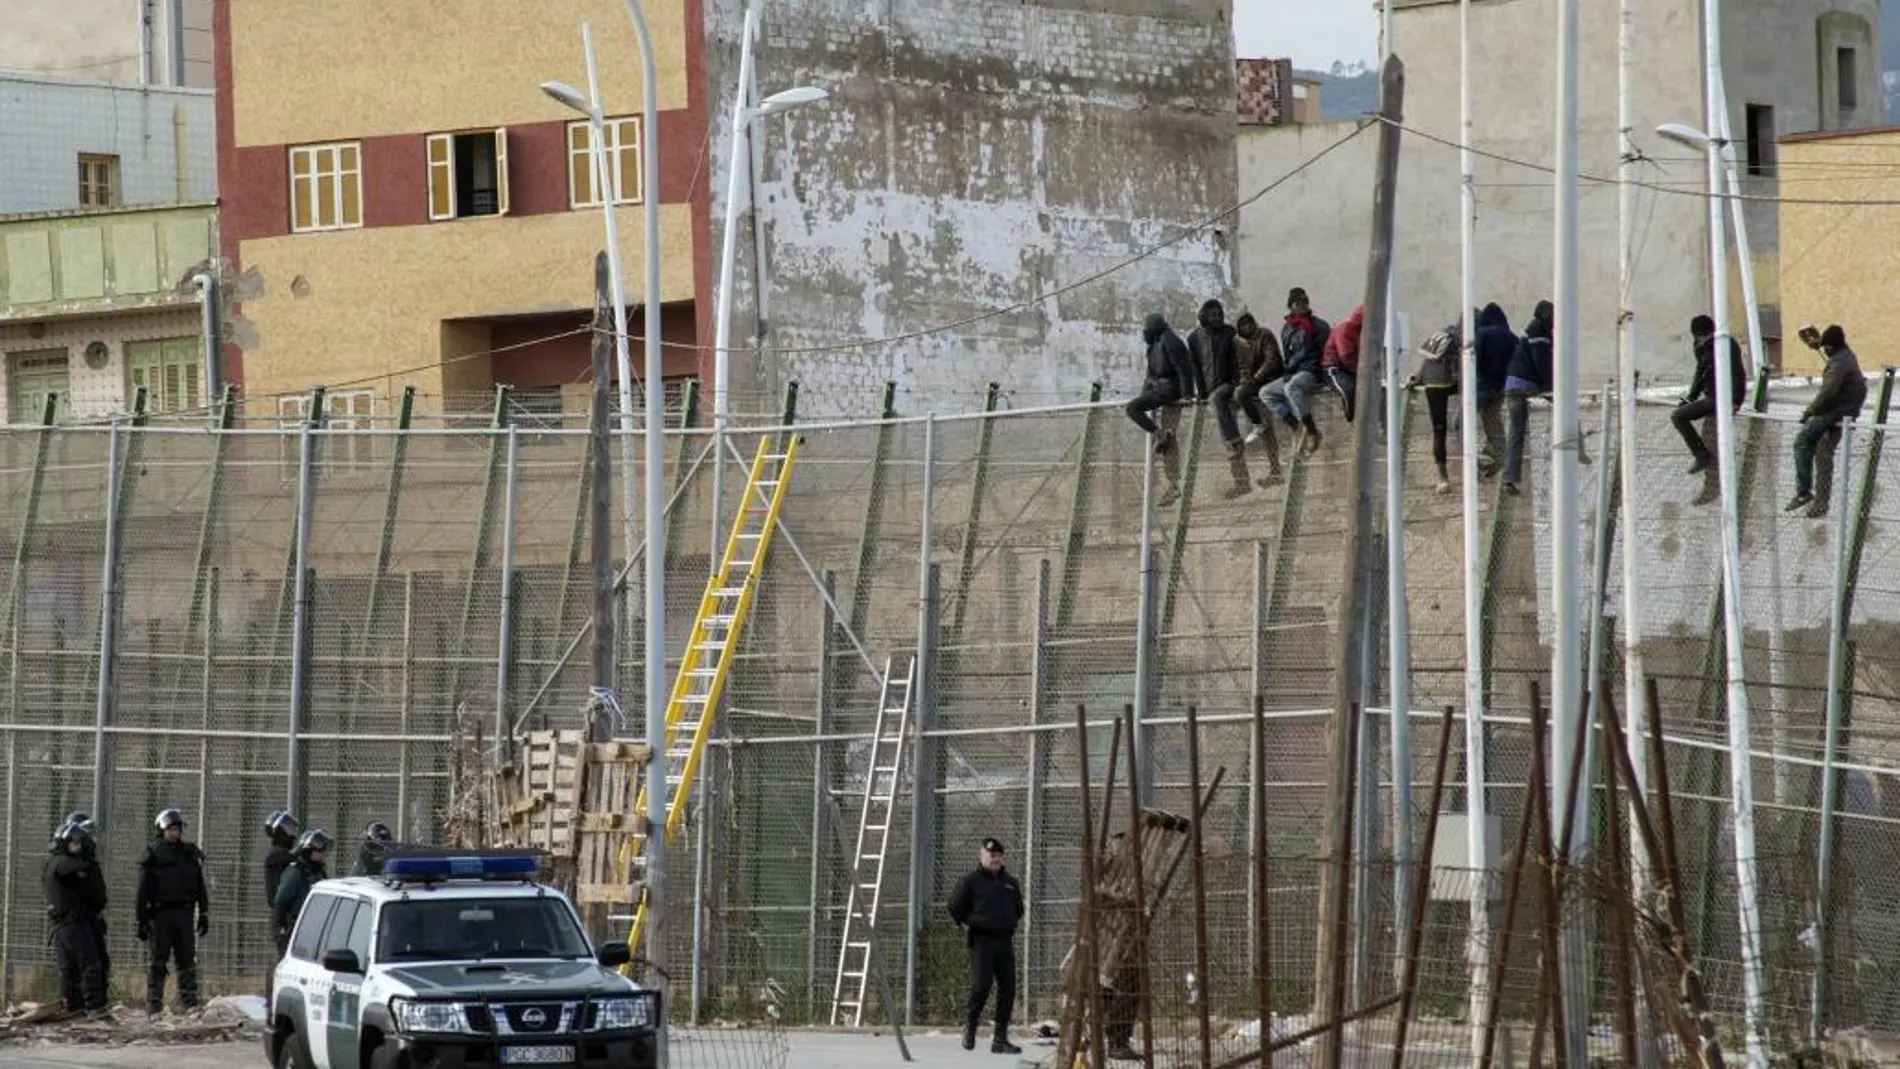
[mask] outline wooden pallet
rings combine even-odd
[[[580,817],[581,842],[577,862],[576,902],[580,904],[631,904],[632,892],[619,860],[627,843],[646,828],[645,816],[635,811],[640,787],[652,751],[643,744],[610,743],[590,745],[586,757],[588,772]]]

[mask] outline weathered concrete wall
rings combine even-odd
[[[37,75],[0,75],[0,171],[0,215],[79,208],[77,156],[85,152],[119,157],[119,201],[126,205],[149,205],[213,200],[216,192],[214,106],[209,90],[114,85]],[[184,139],[182,169],[176,146],[181,131]]]
[[[1520,328],[1536,301],[1551,296],[1555,80],[1551,64],[1552,4],[1540,2],[1473,5],[1471,43],[1477,80],[1473,95],[1478,213],[1476,281],[1479,302],[1498,300]],[[1635,13],[1635,141],[1649,161],[1641,168],[1636,239],[1639,367],[1648,375],[1686,377],[1687,320],[1708,305],[1705,215],[1700,157],[1653,132],[1663,122],[1703,123],[1703,72],[1696,5],[1682,0],[1658,0]],[[1440,0],[1401,3],[1394,35],[1400,56],[1408,59],[1405,122],[1417,132],[1403,140],[1398,215],[1398,298],[1417,323],[1436,325],[1458,315],[1460,255],[1460,83],[1458,5]],[[1289,285],[1306,285],[1321,313],[1338,319],[1360,299],[1370,215],[1376,131],[1370,130],[1254,206],[1243,218],[1242,291],[1254,304],[1277,311]],[[1616,71],[1619,26],[1617,4],[1583,5],[1581,51],[1581,360],[1586,383],[1613,374],[1618,303],[1617,194],[1612,183],[1618,160]],[[1725,4],[1726,73],[1734,136],[1746,137],[1746,103],[1771,103],[1782,131],[1821,123],[1818,57],[1823,16],[1838,9],[1864,18],[1873,5],[1860,0]],[[1259,189],[1350,130],[1334,123],[1324,128],[1254,130],[1241,149],[1242,194]],[[1767,325],[1776,326],[1773,204],[1749,209]],[[1772,194],[1773,180],[1755,179],[1746,192]]]
[[[1230,0],[1178,0],[1141,4],[1120,0],[886,0],[869,4],[821,0],[782,0],[766,9],[758,55],[761,93],[811,83],[833,94],[823,105],[764,122],[761,203],[768,251],[770,348],[814,348],[903,336],[962,321],[962,326],[889,344],[734,360],[735,409],[760,408],[786,377],[801,381],[803,411],[873,413],[883,381],[898,380],[905,412],[976,408],[987,380],[1001,381],[1017,405],[1078,400],[1095,378],[1127,391],[1138,381],[1139,320],[1152,309],[1189,321],[1201,300],[1228,290],[1231,234],[1185,229],[1234,203],[1234,83]],[[714,128],[710,149],[715,246],[722,212],[743,0],[707,0],[706,13]],[[734,342],[753,336],[750,231],[741,234]],[[1113,268],[1168,240],[1178,243],[1102,279],[1007,314],[973,321],[971,317],[1024,304]]]

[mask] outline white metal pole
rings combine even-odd
[[[1491,960],[1488,821],[1483,643],[1483,576],[1480,557],[1477,373],[1475,339],[1475,157],[1473,151],[1471,20],[1472,0],[1460,0],[1461,336],[1460,399],[1465,655],[1465,772],[1468,863],[1476,870],[1469,887],[1467,956],[1472,1054],[1475,1061],[1481,1058],[1488,1015]]]
[[[731,139],[722,227],[720,268],[716,295],[714,357],[714,462],[712,520],[710,551],[716,561],[723,546],[724,443],[730,415],[730,342],[738,211],[746,133],[751,114],[748,90],[752,79],[753,49],[760,16],[755,6],[747,10],[742,29],[740,65],[732,113]]]
[[[1636,781],[1627,785],[1629,828],[1636,829],[1636,800],[1647,790],[1646,699],[1640,606],[1641,544],[1638,528],[1639,497],[1637,491],[1637,342],[1634,291],[1636,207],[1636,170],[1640,154],[1635,141],[1634,73],[1635,31],[1635,0],[1620,0],[1618,70],[1618,223],[1619,307],[1617,345],[1620,508],[1619,516],[1623,594],[1624,695],[1622,717],[1626,755]],[[1634,901],[1645,901],[1649,881],[1648,856],[1635,835],[1629,836],[1628,863]],[[1644,992],[1636,991],[1640,1057],[1644,1069],[1654,1066],[1656,1053]]]
[[[615,204],[619,189],[617,170],[610,166],[605,147],[603,106],[599,88],[598,67],[589,24],[583,24],[581,29],[588,81],[591,155],[594,177],[593,187],[601,205],[606,238],[615,338],[616,369],[620,412],[623,553],[630,562],[638,544],[635,527],[635,481],[632,378],[630,364],[625,290],[623,286]],[[652,334],[653,309],[647,310],[648,334]],[[643,146],[643,155],[651,157],[650,146]],[[632,614],[630,604],[625,614],[630,623]],[[632,634],[629,626],[624,633]]]
[[[1747,361],[1751,384],[1758,378],[1765,352],[1760,311],[1744,202],[1738,198],[1730,199],[1730,213],[1736,241],[1738,270],[1746,319]],[[1716,112],[1718,128],[1708,132],[1717,139],[1722,153],[1729,189],[1735,194],[1742,191],[1728,112],[1724,73],[1717,55],[1715,62],[1716,91],[1721,105]]]
[[[1567,858],[1576,858],[1578,840],[1587,838],[1588,794],[1578,789],[1576,810],[1565,811],[1572,790],[1569,775],[1581,715],[1581,691],[1579,450],[1581,442],[1578,403],[1578,219],[1579,173],[1578,82],[1579,0],[1559,0],[1556,33],[1558,38],[1554,262],[1553,413],[1551,431],[1551,458],[1552,606],[1556,624],[1552,653],[1551,687],[1552,813],[1562,814],[1574,837],[1561,845]],[[1587,1021],[1588,993],[1584,986],[1586,945],[1579,917],[1564,924],[1563,989],[1567,1021]],[[1588,1029],[1572,1026],[1565,1037],[1572,1065],[1587,1063]]]
[[[1712,315],[1715,320],[1714,363],[1717,391],[1718,466],[1721,502],[1722,571],[1733,837],[1745,1003],[1746,1049],[1750,1069],[1767,1069],[1768,1057],[1762,1034],[1764,1003],[1753,812],[1750,708],[1744,673],[1740,595],[1739,517],[1734,414],[1727,402],[1735,385],[1724,348],[1730,336],[1728,325],[1724,177],[1719,140],[1723,103],[1720,84],[1720,0],[1704,0],[1706,160]]]
[[[1419,891],[1412,886],[1413,792],[1413,741],[1410,680],[1409,607],[1407,594],[1401,426],[1403,402],[1401,349],[1395,340],[1387,346],[1386,387],[1387,470],[1386,494],[1388,569],[1387,583],[1389,660],[1390,736],[1392,771],[1394,898],[1395,917],[1410,917],[1412,896]],[[1395,968],[1403,969],[1405,935],[1403,925],[1395,925]],[[1368,764],[1376,797],[1376,753]],[[1395,316],[1388,314],[1388,338],[1394,338]]]

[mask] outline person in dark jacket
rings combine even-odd
[[[1436,488],[1439,493],[1450,492],[1447,443],[1450,401],[1457,393],[1460,385],[1462,348],[1460,344],[1461,324],[1454,323],[1429,337],[1420,347],[1420,365],[1414,380],[1424,393],[1431,422],[1433,457],[1438,478]]]
[[[383,865],[393,847],[393,834],[385,823],[378,821],[367,826],[355,865],[351,872],[351,876],[380,876]]]
[[[1242,444],[1262,441],[1270,463],[1270,474],[1259,481],[1261,486],[1271,486],[1281,480],[1281,463],[1278,443],[1273,424],[1260,400],[1262,390],[1285,374],[1279,343],[1273,332],[1262,329],[1252,313],[1243,313],[1236,322],[1236,359],[1241,384],[1236,395],[1237,403],[1252,425]]]
[[[1694,503],[1706,504],[1717,497],[1716,461],[1709,446],[1714,437],[1717,375],[1713,357],[1716,349],[1716,329],[1713,317],[1698,314],[1691,320],[1690,329],[1693,344],[1694,374],[1688,394],[1671,414],[1672,423],[1689,448],[1693,460],[1689,475],[1705,474],[1704,486]],[[1746,370],[1741,347],[1732,336],[1728,340],[1731,389],[1729,395],[1731,413],[1739,410],[1745,396]]]
[[[1486,442],[1479,456],[1481,476],[1487,478],[1498,470],[1505,451],[1506,434],[1502,411],[1502,399],[1510,362],[1517,348],[1518,338],[1501,306],[1494,302],[1488,304],[1478,313],[1473,333],[1474,361],[1477,381],[1475,401]]]
[[[287,810],[274,810],[266,817],[263,827],[271,846],[263,862],[263,880],[262,889],[267,908],[274,909],[276,892],[281,883],[283,874],[292,862],[292,853],[301,828],[299,820]],[[266,978],[265,993],[268,1001],[275,962],[282,958],[286,950],[285,936],[273,925],[273,936],[276,947],[276,954]]]
[[[1237,328],[1226,323],[1224,307],[1219,300],[1209,299],[1200,308],[1197,327],[1188,335],[1187,345],[1198,372],[1200,382],[1207,391],[1206,398],[1214,409],[1217,425],[1227,451],[1232,484],[1224,494],[1229,500],[1250,492],[1252,486],[1243,450],[1244,446],[1237,419],[1237,395],[1242,382],[1239,363]]]
[[[1146,347],[1144,384],[1141,393],[1127,404],[1126,413],[1134,423],[1153,438],[1155,451],[1164,459],[1164,469],[1170,484],[1160,503],[1164,505],[1178,496],[1179,474],[1175,431],[1181,414],[1178,406],[1183,400],[1202,396],[1198,371],[1185,342],[1170,326],[1162,313],[1156,312],[1146,316],[1142,336]],[[1158,410],[1161,416],[1158,425],[1153,415]]]
[[[58,976],[59,992],[67,1012],[100,1014],[107,1008],[107,978],[103,920],[108,898],[104,877],[97,860],[95,840],[88,821],[65,821],[53,836],[54,848],[43,869],[43,887]]]
[[[314,828],[300,836],[292,852],[292,862],[285,870],[273,901],[273,915],[280,945],[286,945],[312,887],[328,877],[324,858],[331,841],[322,828]]]
[[[979,867],[961,880],[949,900],[948,909],[953,920],[965,929],[972,974],[962,1045],[965,1050],[974,1049],[981,1016],[994,984],[997,995],[994,1035],[991,1046],[992,1053],[1020,1054],[1007,1035],[1014,1001],[1016,964],[1012,939],[1024,912],[1022,889],[1017,879],[1004,868],[1004,846],[992,837],[982,841]]]
[[[1306,290],[1297,287],[1289,291],[1288,310],[1282,330],[1280,345],[1285,374],[1262,391],[1261,398],[1267,409],[1296,433],[1297,448],[1307,455],[1317,450],[1322,437],[1311,415],[1309,400],[1322,381],[1321,361],[1332,328],[1326,321],[1313,314]]]
[[[1365,313],[1364,305],[1360,304],[1354,308],[1345,321],[1332,330],[1324,347],[1321,362],[1322,372],[1329,385],[1341,396],[1345,421],[1353,422],[1356,397],[1356,383]]]
[[[1842,436],[1841,422],[1859,417],[1869,390],[1855,353],[1849,348],[1843,328],[1833,324],[1817,336],[1811,327],[1801,331],[1802,340],[1825,354],[1826,366],[1820,391],[1802,413],[1802,423],[1792,445],[1797,489],[1785,511],[1807,508],[1808,518],[1820,518],[1828,513],[1831,495],[1834,457]],[[1820,478],[1816,479],[1817,452],[1821,463]]]
[[[1528,402],[1531,397],[1547,395],[1551,389],[1553,374],[1553,352],[1552,337],[1554,306],[1548,300],[1537,303],[1530,325],[1518,342],[1507,369],[1504,385],[1504,397],[1508,418],[1508,435],[1506,447],[1504,486],[1507,493],[1516,494],[1521,480],[1523,456],[1528,429]]]
[[[139,863],[140,871],[136,902],[137,938],[150,944],[147,996],[147,1011],[155,1015],[163,1010],[168,963],[176,962],[180,1001],[188,1011],[201,1005],[196,968],[196,939],[208,932],[209,904],[201,850],[183,838],[185,823],[178,809],[168,807],[155,817],[156,837]]]

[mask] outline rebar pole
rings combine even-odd
[[[1838,805],[1839,786],[1837,768],[1847,676],[1845,661],[1849,573],[1849,516],[1853,503],[1851,480],[1853,424],[1845,422],[1840,448],[1842,461],[1837,465],[1840,487],[1836,507],[1836,551],[1830,616],[1823,758],[1821,772],[1820,828],[1817,849],[1816,903],[1813,933],[1810,997],[1809,1046],[1819,1050],[1825,1032],[1828,965],[1829,920],[1835,840],[1835,816]]]
[[[120,465],[122,427],[115,419],[108,431],[106,509],[100,603],[99,659],[95,711],[95,732],[93,752],[91,811],[99,822],[108,819],[106,769],[109,765],[107,727],[112,721],[116,696],[115,680],[119,566],[119,539],[122,475]]]

